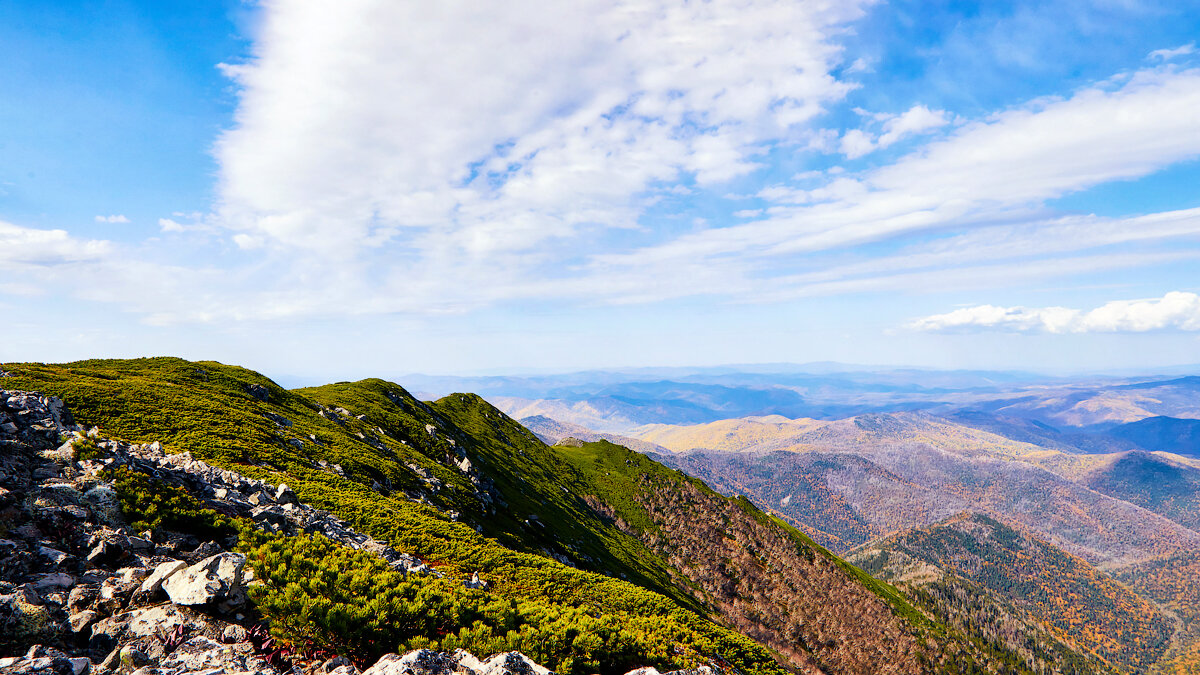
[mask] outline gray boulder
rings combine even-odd
[[[96,611],[90,610],[84,610],[71,615],[67,621],[73,633],[80,633],[91,627],[91,625],[98,620],[100,616]]]
[[[253,653],[253,647],[246,642],[235,645],[224,645],[204,636],[198,636],[185,641],[157,666],[161,671],[181,675],[205,673],[237,673],[241,675],[276,675],[278,671]]]
[[[495,655],[482,664],[477,671],[478,675],[550,675],[552,671],[536,663],[521,653],[515,651]]]
[[[162,585],[173,603],[181,605],[202,605],[221,600],[237,599],[242,593],[242,570],[246,561],[245,556],[235,553],[221,553],[209,557],[183,570],[170,575]]]
[[[425,649],[410,652],[402,656],[397,654],[388,654],[382,657],[372,666],[362,673],[362,675],[449,675],[457,671],[458,663],[456,659],[447,654]]]

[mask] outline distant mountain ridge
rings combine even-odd
[[[309,635],[323,635],[322,654],[344,653],[365,665],[388,651],[469,649],[481,657],[515,650],[565,675],[618,675],[641,665],[667,671],[704,666],[714,673],[781,675],[786,672],[897,673],[1032,673],[1032,660],[965,629],[943,624],[894,588],[860,571],[746,500],[722,496],[699,481],[630,450],[603,441],[551,448],[517,422],[476,395],[456,394],[422,402],[393,382],[376,379],[286,390],[256,372],[217,363],[163,358],[87,361],[68,364],[3,364],[4,387],[56,396],[66,401],[78,422],[127,443],[149,444],[190,467],[287,485],[276,493],[332,513],[362,533],[419,560],[436,575],[402,577],[372,555],[300,533],[272,532],[238,544],[253,548],[265,586],[254,598],[275,639],[303,654]],[[154,472],[133,481],[143,492],[119,496],[127,515],[181,522],[226,523],[204,486],[157,486]],[[87,448],[89,461],[106,458],[104,448]],[[225,523],[234,540],[244,531]]]
[[[1107,431],[1108,435],[1127,441],[1143,449],[1150,450],[1162,450],[1184,455],[1200,458],[1200,419],[1181,419],[1163,416],[1154,416],[1123,424]]]
[[[923,413],[899,413],[888,415],[871,414],[838,421],[797,420],[789,421],[729,420],[706,425],[647,427],[642,437],[670,448],[675,454],[662,459],[731,493],[745,493],[799,525],[834,536],[825,542],[840,552],[897,529],[926,526],[966,509],[1005,515],[1065,549],[1098,564],[1122,564],[1200,545],[1200,533],[1170,518],[1185,513],[1197,494],[1131,503],[1109,477],[1116,455],[1086,455],[1053,451],[961,425]],[[1177,472],[1187,486],[1196,470],[1190,464],[1154,457]]]
[[[628,448],[644,454],[653,454],[670,453],[670,450],[659,445],[631,437],[615,434],[595,432],[580,425],[559,422],[544,416],[531,416],[517,420],[525,427],[536,434],[541,440],[549,445],[554,445],[566,438],[572,437],[586,442],[594,442],[605,440]]]

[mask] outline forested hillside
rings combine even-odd
[[[893,589],[863,574],[747,502],[723,498],[701,483],[615,445],[549,448],[521,425],[474,395],[456,394],[431,403],[417,401],[396,384],[374,380],[287,391],[255,372],[211,362],[145,358],[132,361],[91,361],[63,365],[11,364],[3,387],[62,397],[80,422],[109,437],[143,443],[160,442],[167,453],[188,452],[200,460],[273,484],[286,483],[303,503],[329,510],[359,530],[424,560],[447,579],[478,578],[487,588],[459,598],[455,584],[408,588],[403,603],[428,602],[437,622],[389,622],[362,607],[397,607],[394,586],[372,582],[370,556],[342,554],[315,537],[244,541],[262,561],[287,560],[287,565],[262,567],[269,591],[260,605],[278,638],[290,643],[307,634],[356,636],[346,650],[365,656],[401,647],[466,648],[488,652],[517,649],[561,672],[620,672],[643,664],[665,669],[706,664],[748,673],[778,673],[787,668],[841,672],[1022,672],[1030,665],[1020,654],[924,615]],[[200,504],[168,499],[193,514],[208,498],[197,494]],[[156,494],[152,482],[124,489]]]
[[[1048,628],[1058,639],[1081,647],[1122,668],[1142,672],[1159,660],[1169,647],[1175,627],[1172,620],[1151,603],[1083,561],[983,514],[962,514],[930,527],[904,531],[850,552],[848,559],[883,580],[908,583],[933,595],[945,597],[946,587],[966,582],[982,588]]]

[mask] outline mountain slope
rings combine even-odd
[[[1131,442],[1138,447],[1148,450],[1164,451],[1194,457],[1200,457],[1200,419],[1182,419],[1164,416],[1154,416],[1121,425],[1109,430],[1108,435]]]
[[[1161,672],[1187,674],[1200,672],[1200,586],[1195,582],[1200,576],[1200,550],[1177,554],[1141,563],[1114,571],[1113,576],[1139,594],[1156,602],[1179,618],[1181,629],[1177,634],[1171,649],[1165,656]]]
[[[700,478],[724,494],[732,495],[745,494],[782,516],[820,543],[836,551],[847,551],[912,522],[935,521],[956,512],[959,505],[921,504],[919,489],[867,459],[850,454],[777,452],[762,454],[742,454],[697,451],[679,455],[662,456],[660,461]],[[865,483],[875,486],[879,512],[894,513],[904,504],[904,511],[885,523],[865,515],[855,495],[847,494],[842,486]]]
[[[730,489],[730,493],[743,492],[806,528],[831,534],[846,542],[844,548],[828,540],[839,552],[896,529],[926,526],[966,509],[1002,514],[1072,553],[1098,564],[1119,565],[1200,546],[1200,535],[1168,517],[1186,512],[1186,496],[1170,500],[1150,498],[1136,504],[1124,500],[1118,486],[1108,484],[1099,492],[1086,481],[1096,475],[1099,487],[1112,457],[1065,453],[1011,440],[920,413],[866,414],[838,421],[750,419],[667,429],[657,427],[643,436],[678,452],[691,448],[734,447],[751,438],[750,451],[787,450],[762,454],[696,452],[662,459]]]
[[[5,387],[40,391],[66,399],[81,424],[101,426],[108,435],[138,442],[160,441],[169,452],[187,450],[206,461],[273,484],[287,483],[302,501],[333,512],[359,530],[435,564],[447,574],[460,577],[477,571],[500,597],[527,607],[564,631],[557,642],[537,642],[524,648],[527,654],[552,667],[563,665],[575,672],[621,672],[631,666],[688,667],[716,659],[747,672],[780,673],[780,668],[770,650],[705,618],[690,596],[657,579],[668,567],[632,537],[602,523],[572,497],[572,487],[584,487],[577,473],[529,432],[475,396],[447,397],[438,408],[414,400],[398,386],[380,381],[335,384],[310,393],[362,405],[362,411],[335,410],[302,393],[285,391],[257,373],[211,362],[192,363],[176,359],[141,359],[129,361],[93,361],[55,366],[36,364],[6,364]],[[568,542],[583,537],[589,546],[577,555],[590,567],[637,580],[662,593],[609,576],[572,568],[539,553],[561,535]],[[598,645],[570,637],[586,626],[616,629],[603,664],[586,658]],[[475,528],[506,539],[515,549],[479,534]],[[561,532],[537,533],[539,521]],[[474,465],[499,469],[487,474]],[[563,512],[576,515],[554,521]],[[576,527],[563,527],[577,516]]]
[[[682,573],[684,585],[729,625],[780,651],[805,672],[917,673],[932,670],[955,672],[960,666],[1022,670],[1029,665],[1010,650],[998,648],[929,620],[906,597],[841,560],[778,519],[762,512],[747,500],[722,497],[700,481],[669,469],[621,446],[600,442],[556,447],[582,472],[595,477],[596,494],[586,497],[597,511],[612,519],[622,530],[638,536]]]
[[[1071,641],[1124,668],[1143,671],[1158,660],[1168,648],[1174,627],[1171,621],[1154,606],[1082,560],[989,517],[978,514],[963,514],[929,527],[904,531],[851,552],[848,559],[874,575],[890,581],[928,585],[947,573],[984,588],[1049,627],[1060,640]]]
[[[287,391],[254,372],[211,362],[192,363],[174,358],[123,361],[4,365],[6,387],[40,391],[66,399],[81,424],[101,426],[107,436],[140,442],[160,441],[168,452],[186,451],[214,465],[274,484],[287,483],[303,502],[334,512],[360,531],[424,559],[452,579],[477,574],[490,585],[488,607],[514,606],[522,617],[543,617],[544,624],[496,634],[476,625],[446,625],[416,644],[434,647],[479,644],[516,648],[564,672],[619,672],[640,664],[666,669],[709,664],[746,673],[782,673],[780,662],[805,672],[956,672],[960,666],[991,672],[1025,672],[1021,657],[952,632],[914,611],[908,601],[745,502],[728,499],[637,454],[610,444],[572,449],[552,448],[478,396],[456,394],[432,403],[417,401],[396,384],[374,379]],[[318,543],[279,543],[281,555],[310,557],[309,565],[321,566]],[[299,607],[322,607],[299,580],[285,600]],[[370,638],[370,616],[355,615],[356,631]],[[677,545],[692,534],[701,534],[705,549]],[[774,648],[774,652],[731,628],[747,631]],[[803,570],[812,577],[793,579],[786,570]],[[372,602],[387,603],[385,587]],[[308,620],[302,611],[292,621]]]
[[[552,445],[565,438],[571,437],[584,441],[591,442],[606,440],[629,448],[642,453],[669,453],[670,451],[661,446],[631,437],[605,432],[596,432],[581,425],[561,422],[542,415],[536,415],[519,419],[520,424],[534,433],[545,443]]]
[[[1087,474],[1084,482],[1088,487],[1110,496],[1127,501],[1164,516],[1193,530],[1200,531],[1200,469],[1176,460],[1169,455],[1139,451],[1108,455],[1101,466]]]

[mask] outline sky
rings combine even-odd
[[[0,2],[0,326],[0,362],[170,355],[240,364],[271,374],[317,381],[410,373],[454,374],[816,361],[956,368],[1098,371],[1200,363],[1200,1],[1072,0],[993,3],[853,0],[598,1],[516,3],[268,0],[257,2]]]

